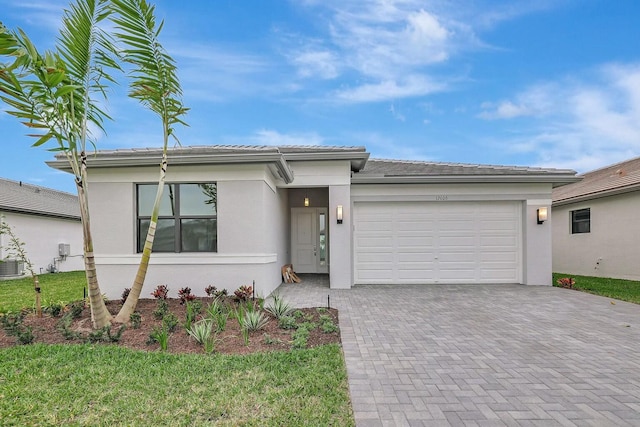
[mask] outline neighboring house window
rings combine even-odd
[[[155,236],[153,250],[157,252],[217,252],[217,188],[216,183],[182,183],[180,184],[166,184],[163,193]],[[142,252],[150,222],[153,207],[156,195],[157,184],[137,184],[137,251]]]
[[[572,234],[583,233],[590,233],[590,207],[589,208],[571,211]]]

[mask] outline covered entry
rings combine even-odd
[[[522,274],[521,203],[508,201],[486,202],[354,202],[354,283],[359,284],[406,284],[453,283],[520,283]]]

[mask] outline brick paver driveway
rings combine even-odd
[[[361,286],[345,291],[329,290],[308,279],[305,284],[280,286],[279,293],[297,306],[324,306],[330,293],[332,306],[339,308],[342,337],[353,407],[358,426],[397,425],[437,425],[504,426],[518,425],[563,426],[640,426],[640,306],[574,291],[548,287],[531,287],[519,285]]]

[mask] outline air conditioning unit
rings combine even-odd
[[[21,275],[23,271],[23,265],[22,261],[16,260],[7,259],[5,260],[0,260],[0,277],[5,276],[14,276]]]

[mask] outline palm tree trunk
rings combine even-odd
[[[115,322],[124,323],[128,322],[136,307],[143,287],[150,260],[155,234],[164,187],[168,162],[166,150],[164,149],[161,164],[160,173],[155,201],[142,255],[133,285],[125,302],[121,309],[115,318]]]
[[[111,316],[107,309],[101,294],[97,276],[91,231],[88,201],[88,195],[86,187],[86,155],[82,151],[81,156],[82,165],[80,178],[76,177],[76,185],[79,199],[81,219],[83,229],[84,243],[84,255],[85,271],[87,280],[89,296],[92,324],[94,329],[100,329],[110,324]]]

